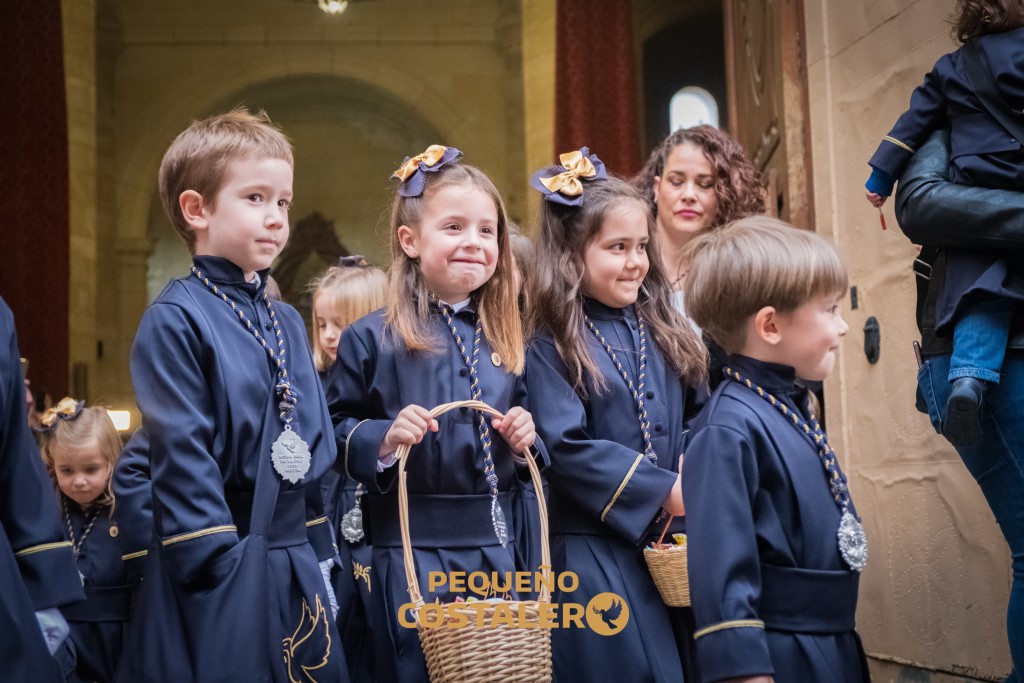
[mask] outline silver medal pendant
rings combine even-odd
[[[497,498],[492,497],[491,515],[492,519],[492,523],[497,537],[502,547],[507,547],[508,539],[507,525],[504,514],[501,507],[498,503]]]
[[[357,497],[355,503],[351,509],[344,514],[340,525],[340,529],[343,537],[346,541],[352,544],[358,543],[363,540],[365,535],[363,525],[363,516],[360,503],[360,498]]]
[[[866,567],[868,558],[868,548],[867,539],[862,525],[848,509],[844,509],[839,526],[837,536],[840,553],[844,560],[852,570],[860,572]]]
[[[296,432],[292,430],[290,425],[286,425],[285,428],[273,444],[271,454],[273,466],[281,478],[293,484],[299,482],[308,471],[311,463],[311,456],[308,446]]]

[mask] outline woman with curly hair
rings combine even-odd
[[[747,157],[741,146],[727,134],[709,125],[700,125],[673,132],[653,151],[644,167],[634,179],[634,184],[650,198],[663,248],[663,262],[676,296],[677,308],[683,309],[682,288],[688,265],[685,249],[694,237],[736,219],[764,212],[763,189],[759,173]]]

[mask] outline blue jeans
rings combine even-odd
[[[957,448],[958,453],[969,471],[978,483],[1010,548],[1012,560],[1012,581],[1007,616],[1007,632],[1015,671],[1024,673],[1024,419],[1021,408],[1024,404],[1024,350],[1007,350],[1003,364],[1003,382],[988,390],[981,416],[984,433],[982,441],[975,445]],[[939,432],[951,386],[947,379],[950,370],[951,356],[930,356],[918,371],[919,388],[926,404],[933,427]]]
[[[967,311],[956,320],[954,330],[954,348],[948,378],[949,382],[962,377],[970,377],[998,384],[1003,363],[1011,320],[1015,309],[1015,303],[1006,299],[993,298],[971,304]]]

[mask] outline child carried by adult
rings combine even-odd
[[[885,137],[868,163],[873,167],[864,192],[872,206],[881,207],[912,156],[935,130],[950,126],[953,152],[949,168],[951,181],[964,185],[1019,191],[1024,187],[1024,143],[1001,120],[1016,121],[1015,129],[1024,128],[1024,3],[1016,0],[957,0],[953,34],[963,46],[941,57],[911,97],[910,106]],[[952,249],[946,252],[946,277],[935,304],[936,333],[953,338],[954,346],[948,378],[952,385],[942,422],[942,433],[956,446],[976,445],[982,440],[981,410],[986,389],[1000,382],[1008,336],[1016,303],[1024,301],[1024,260],[1005,253]]]

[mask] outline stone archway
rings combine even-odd
[[[156,195],[156,172],[167,145],[188,121],[241,104],[266,111],[291,137],[296,149],[296,203],[292,222],[317,211],[333,221],[340,240],[352,251],[363,253],[379,266],[387,267],[386,246],[379,232],[380,217],[387,212],[390,188],[387,177],[408,152],[451,137],[463,123],[441,98],[421,84],[406,91],[417,95],[413,101],[364,80],[332,74],[314,73],[259,78],[263,70],[256,70],[245,87],[229,92],[212,93],[202,101],[177,102],[146,130],[122,166],[117,180],[119,285],[117,335],[111,354],[126,360],[109,369],[121,375],[114,386],[131,387],[127,361],[141,312],[169,278],[183,273],[189,259],[177,235],[170,228]]]

